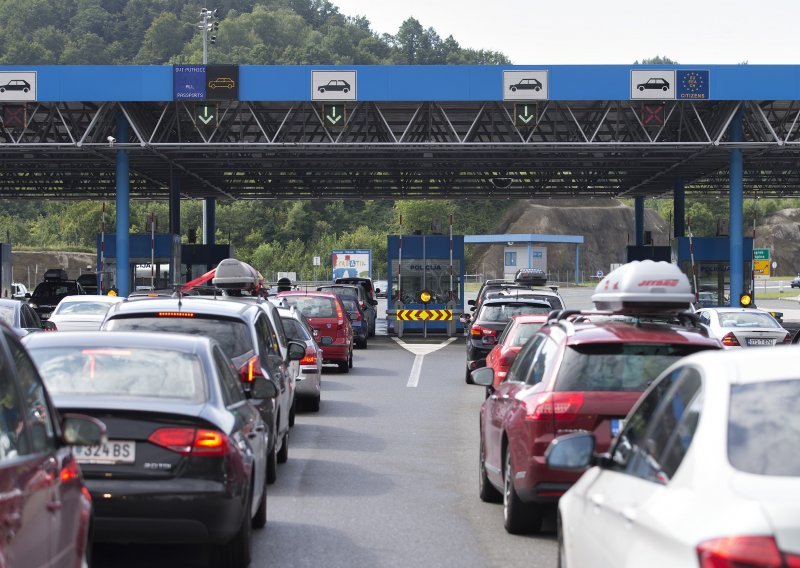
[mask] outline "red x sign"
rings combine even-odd
[[[659,127],[664,125],[665,121],[665,103],[643,103],[641,111],[641,121],[644,126],[650,126]]]
[[[5,105],[3,108],[3,124],[5,128],[25,128],[26,124],[26,105]]]

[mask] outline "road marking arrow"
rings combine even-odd
[[[529,113],[529,109],[528,105],[524,105],[524,115],[518,115],[519,118],[526,124],[528,124],[534,117],[534,115]]]
[[[214,115],[213,114],[209,114],[209,107],[205,106],[204,108],[203,106],[203,114],[198,117],[201,121],[202,122],[207,125],[214,119]]]

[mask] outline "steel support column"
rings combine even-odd
[[[174,173],[170,176],[169,199],[169,230],[170,234],[181,234],[180,214],[180,177]]]
[[[215,245],[216,220],[216,198],[205,198],[203,202],[203,244],[208,245]]]
[[[634,220],[635,240],[635,246],[643,246],[644,242],[644,196],[635,196],[635,218]]]
[[[729,226],[730,266],[730,305],[738,305],[739,298],[743,291],[743,276],[744,272],[743,251],[743,151],[737,148],[730,151],[730,209]],[[741,142],[743,138],[743,106],[740,106],[731,122],[729,137],[730,142]]]
[[[130,207],[129,160],[128,151],[120,148],[116,153],[116,283],[119,296],[127,297],[130,291],[131,278],[130,273],[129,242]],[[129,135],[129,125],[124,113],[118,111],[116,123],[116,139],[121,144],[127,143]]]
[[[676,177],[674,181],[673,195],[674,217],[673,223],[674,229],[674,238],[685,237],[685,192],[684,179],[681,177]]]
[[[575,261],[575,281],[576,285],[579,285],[579,244],[576,244]]]

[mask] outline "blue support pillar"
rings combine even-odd
[[[129,295],[131,282],[129,252],[130,208],[129,193],[129,160],[128,151],[124,149],[117,149],[116,154],[116,262],[117,270],[116,283],[119,296],[125,297]],[[116,126],[116,139],[121,144],[127,143],[129,136],[129,125],[123,112],[118,112]]]
[[[527,242],[528,252],[528,258],[527,267],[532,269],[533,265],[533,253],[532,249],[533,247],[531,242]]]
[[[635,196],[635,246],[643,246],[644,242],[644,196]]]
[[[730,302],[732,306],[738,305],[739,298],[743,291],[744,263],[743,254],[744,248],[743,225],[743,152],[739,148],[730,150],[730,215],[729,220],[730,264]],[[730,142],[741,142],[743,138],[743,106],[740,105],[730,125]]]
[[[575,282],[577,286],[579,283],[579,246],[580,245],[576,244],[575,263]]]
[[[203,244],[210,245],[215,245],[216,220],[216,200],[213,198],[205,198],[203,205]]]
[[[673,198],[674,208],[674,238],[685,237],[685,190],[683,177],[677,177],[674,182]]]
[[[170,177],[169,200],[169,228],[170,234],[181,234],[180,213],[180,180],[179,176],[172,174]]]

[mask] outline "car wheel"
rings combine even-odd
[[[324,94],[325,93],[325,89],[322,87],[320,87],[319,90],[319,92]]]
[[[246,568],[250,565],[251,556],[252,534],[252,525],[249,516],[252,496],[249,490],[245,504],[245,514],[239,529],[232,539],[227,544],[212,546],[211,551],[211,565],[220,568]]]
[[[278,463],[285,463],[288,461],[289,443],[289,431],[287,430],[283,437],[281,450],[276,455]]]
[[[492,485],[487,476],[485,466],[485,449],[483,433],[482,430],[480,434],[479,463],[479,496],[482,501],[490,503],[497,503],[502,502],[503,498],[501,493]]]
[[[362,349],[367,349],[368,347],[368,339],[369,338],[365,337],[362,342],[362,346],[361,344]]]
[[[465,380],[466,384],[471,384],[470,381],[470,370],[467,366],[465,376]]]
[[[353,349],[351,348],[348,360],[348,368],[352,368],[353,366]]]
[[[6,91],[6,89],[4,88],[0,88],[0,93],[5,93]]]
[[[534,91],[537,92],[539,92],[541,89],[541,87],[537,87],[539,86],[535,87],[534,86]]]
[[[318,412],[320,408],[320,401],[321,397],[318,395],[310,400],[309,403],[309,410],[313,412]]]
[[[513,469],[511,461],[511,450],[506,448],[505,459],[503,503],[504,527],[509,534],[527,534],[538,532],[542,522],[541,508],[534,504],[528,504],[522,501],[517,494],[513,484]]]
[[[273,443],[272,447],[268,453],[266,462],[267,470],[266,475],[267,483],[272,484],[277,480],[277,459],[275,447],[275,444]]]
[[[668,88],[667,86],[663,86],[662,89],[662,91],[666,92],[667,90],[668,92]]]
[[[29,89],[27,88],[23,88],[23,93],[28,93],[29,91]]]
[[[337,363],[339,371],[342,373],[349,373],[350,366],[349,365],[347,360],[345,360]]]
[[[512,92],[516,92],[517,90],[517,88],[515,86],[511,86],[510,89]]]
[[[297,401],[296,398],[295,398],[290,409],[289,418],[289,427],[293,427],[295,423],[296,413],[296,405]]]
[[[343,94],[344,92],[345,94],[349,92],[349,89],[348,88],[344,88],[343,90]]]
[[[267,523],[267,480],[265,475],[262,497],[257,510],[252,520],[252,527],[255,528],[260,529],[265,527]]]

